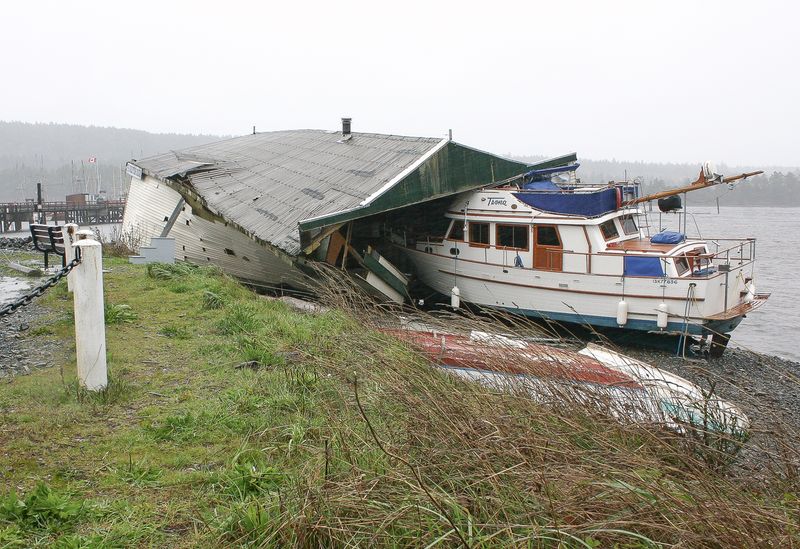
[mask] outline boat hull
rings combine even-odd
[[[734,305],[728,315],[714,308],[725,301],[723,277],[668,279],[664,277],[630,277],[547,271],[461,260],[411,248],[403,248],[415,266],[418,277],[428,286],[444,295],[449,295],[454,286],[458,287],[461,300],[480,306],[495,308],[530,317],[594,327],[641,331],[703,335],[731,332],[758,302],[749,307],[743,297],[745,286],[737,268],[732,268],[727,277],[735,282],[727,286],[728,302]],[[668,311],[666,327],[658,327],[659,306],[664,303]],[[619,323],[617,313],[621,301],[625,301],[628,311],[624,324]]]

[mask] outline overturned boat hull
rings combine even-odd
[[[593,344],[576,352],[480,332],[472,332],[469,336],[416,330],[382,330],[401,339],[452,375],[503,391],[522,391],[536,402],[571,403],[600,409],[622,420],[640,423],[659,424],[680,431],[689,427],[742,438],[750,426],[746,415],[734,405],[711,394],[685,379],[645,363]]]

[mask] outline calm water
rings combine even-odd
[[[755,351],[800,361],[800,283],[795,267],[800,271],[800,248],[797,243],[800,230],[800,208],[721,207],[718,215],[716,207],[694,207],[689,204],[688,232],[691,236],[697,232],[692,216],[703,238],[736,238],[755,237],[757,241],[756,248],[755,283],[757,292],[771,292],[771,297],[761,308],[749,314],[732,334],[731,345],[742,347]],[[676,215],[663,215],[662,226],[672,229],[677,229]],[[657,211],[650,218],[657,221]]]

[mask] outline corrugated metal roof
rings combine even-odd
[[[298,223],[305,219],[316,218],[364,206],[366,200],[377,196],[391,182],[402,175],[418,161],[446,141],[442,139],[361,133],[353,133],[351,139],[343,141],[341,133],[318,130],[291,130],[254,134],[158,155],[133,162],[147,173],[165,179],[179,176],[188,178],[189,183],[211,211],[231,221],[253,235],[293,255],[300,253]]]

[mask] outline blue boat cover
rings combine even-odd
[[[524,184],[523,188],[527,190],[556,191],[561,191],[562,189],[556,184],[549,180],[544,180],[540,181],[535,181]]]
[[[663,231],[656,234],[651,237],[651,243],[656,244],[677,244],[683,242],[686,238],[684,234],[679,232],[673,231]]]
[[[663,269],[661,260],[656,257],[648,257],[624,256],[624,276],[636,276],[659,277],[663,277],[665,273]]]
[[[533,207],[540,210],[553,213],[591,217],[599,216],[617,210],[617,188],[608,188],[597,192],[583,193],[523,192],[513,194],[516,198]]]

